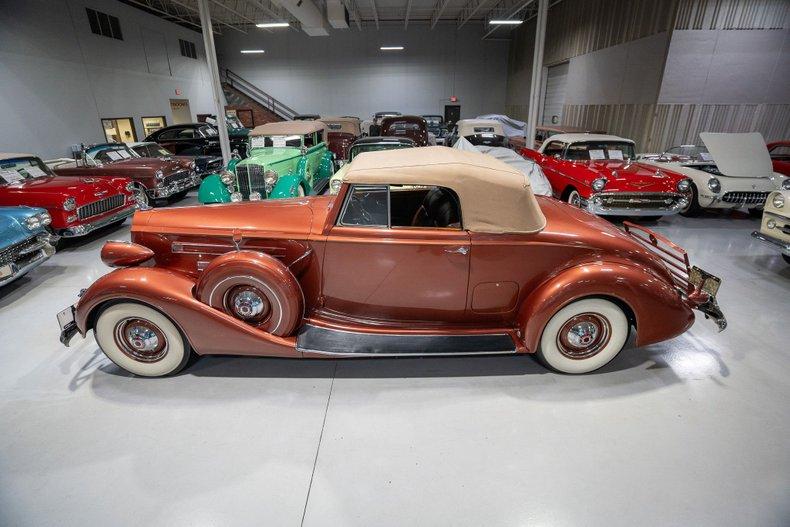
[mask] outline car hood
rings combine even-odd
[[[25,219],[39,213],[45,212],[44,209],[20,206],[21,207],[0,207],[0,249],[9,245],[21,242],[29,237],[36,232],[42,231],[44,227],[40,227],[32,231],[27,228],[24,223]]]
[[[139,211],[135,214],[132,225],[132,232],[147,232],[165,234],[224,236],[232,237],[235,232],[241,233],[243,237],[267,238],[271,236],[279,238],[305,239],[310,232],[313,218],[313,213],[310,203],[312,198],[287,199],[252,201],[213,205],[208,205]]]
[[[257,148],[252,151],[247,159],[241,161],[237,166],[249,164],[258,165],[266,165],[289,159],[301,155],[300,149],[288,147],[265,147],[263,148]]]
[[[188,168],[190,161],[173,157],[155,158],[144,157],[124,160],[122,160],[109,164],[102,167],[116,171],[121,175],[125,175],[128,172],[139,172],[152,173],[158,170],[162,170],[165,175],[170,173]]]
[[[606,178],[607,183],[603,191],[634,192],[677,192],[677,182],[684,178],[678,174],[635,162],[601,160],[584,162],[591,174],[590,184],[595,179],[601,177]]]
[[[700,133],[700,137],[710,153],[718,169],[723,175],[733,177],[772,177],[773,171],[771,160],[765,141],[760,133]]]
[[[0,194],[8,196],[17,196],[25,202],[35,206],[59,205],[68,197],[74,197],[78,206],[89,203],[101,198],[122,193],[128,194],[125,187],[128,180],[121,178],[100,178],[48,176],[0,187]]]

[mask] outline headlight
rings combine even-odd
[[[65,200],[64,199],[63,206],[64,210],[69,211],[73,211],[76,207],[76,202],[75,198],[71,197],[70,197]]]
[[[268,186],[274,187],[278,180],[278,175],[276,172],[272,171],[266,171],[264,175],[264,183]]]
[[[790,178],[785,178],[782,182],[781,186],[783,190],[790,190]]]
[[[229,171],[225,170],[221,172],[220,177],[222,183],[226,185],[231,185],[234,181],[234,174]]]
[[[342,180],[340,179],[332,179],[330,182],[330,192],[335,193],[339,192],[339,191],[342,186]]]
[[[709,179],[708,183],[708,187],[712,192],[717,193],[721,190],[721,187],[720,182],[717,178],[713,177]]]
[[[30,230],[34,230],[40,227],[41,225],[40,218],[36,215],[37,216],[32,216],[25,219],[25,223],[27,228]]]
[[[133,182],[130,182],[126,184],[126,190],[131,192],[134,191],[135,187]]]
[[[241,193],[237,192],[235,192],[231,194],[230,198],[232,202],[238,202],[242,201],[242,197]]]
[[[164,174],[162,170],[158,170],[155,172],[155,176],[157,180],[161,180],[164,178]]]
[[[339,168],[345,165],[346,163],[346,161],[344,160],[339,160],[338,162],[338,166]]]
[[[683,179],[677,183],[677,190],[682,193],[688,192],[690,189],[690,181],[687,179]]]
[[[45,211],[40,214],[39,215],[40,223],[44,226],[48,226],[51,222],[51,217],[49,213]]]
[[[606,184],[607,180],[603,178],[597,178],[599,179],[595,179],[592,183],[592,187],[595,191],[599,192],[603,190]]]
[[[774,207],[778,209],[784,208],[783,207],[785,203],[785,199],[783,195],[778,193],[773,196],[773,197],[771,202],[773,206]]]

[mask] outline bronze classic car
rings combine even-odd
[[[423,117],[412,115],[400,115],[398,116],[391,116],[383,118],[381,125],[381,136],[386,136],[405,137],[413,140],[419,146],[428,146],[429,142],[429,137],[427,123]]]
[[[75,303],[57,314],[63,344],[92,329],[103,352],[122,369],[143,376],[170,375],[185,366],[192,353],[310,358],[516,354],[535,354],[545,365],[564,373],[586,373],[604,366],[620,352],[632,332],[639,347],[681,335],[694,323],[694,308],[713,318],[722,330],[726,324],[715,299],[720,280],[691,265],[685,251],[654,232],[626,223],[627,231],[552,198],[535,197],[524,174],[485,154],[428,146],[359,154],[350,165],[338,194],[198,207],[152,210],[135,213],[130,242],[108,242],[102,250],[102,260],[117,269],[95,281]]]

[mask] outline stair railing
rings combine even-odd
[[[220,71],[222,79],[221,80],[275,114],[287,120],[293,119],[297,112],[262,90],[252,83],[228,69],[224,68]]]

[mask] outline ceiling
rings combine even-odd
[[[302,30],[301,9],[311,1],[321,14],[327,13],[327,2],[342,3],[348,13],[349,30],[366,31],[375,30],[383,26],[402,25],[405,29],[410,25],[428,25],[432,29],[438,24],[453,24],[460,28],[467,25],[477,25],[483,29],[483,38],[490,39],[508,38],[515,26],[501,26],[487,24],[490,19],[529,19],[537,10],[537,1],[533,0],[300,0],[209,0],[213,28],[216,34],[239,32],[262,31],[253,25],[260,22],[287,21],[291,24],[290,30]],[[118,0],[126,4],[139,8],[167,20],[200,31],[200,20],[197,0]],[[267,31],[283,31],[276,29]]]

